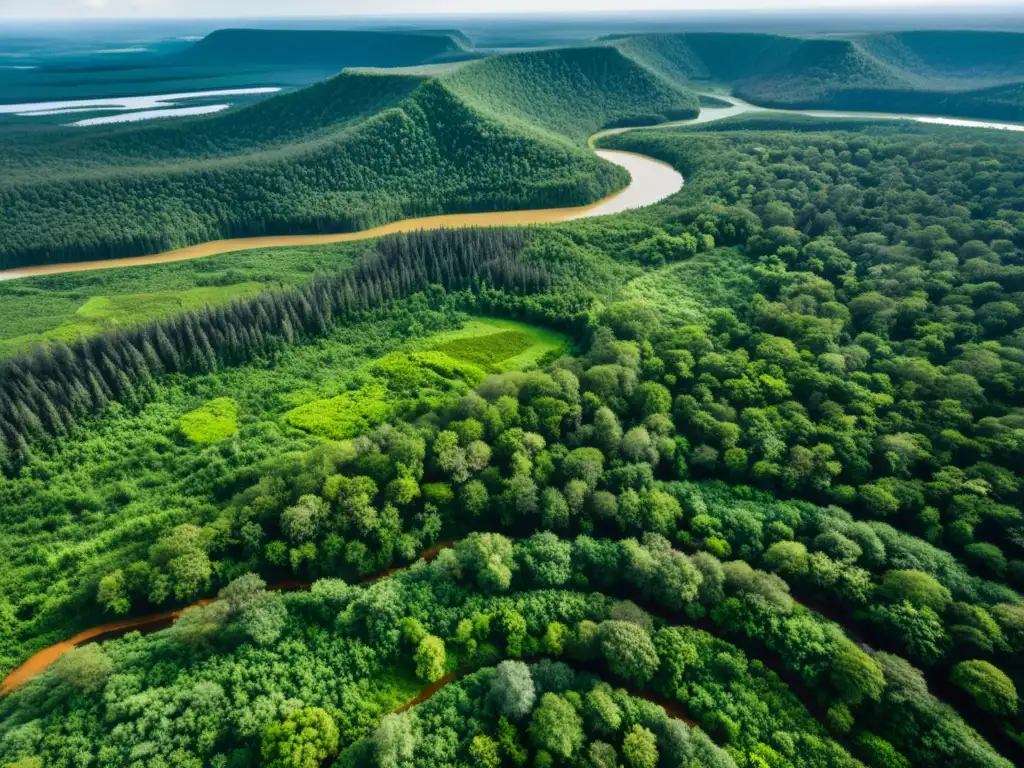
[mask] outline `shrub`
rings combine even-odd
[[[282,722],[271,722],[264,728],[261,743],[261,754],[266,768],[318,768],[324,761],[337,753],[339,738],[337,726],[327,712],[317,707],[308,707],[293,712]]]
[[[950,678],[952,682],[970,694],[981,708],[996,715],[1006,716],[1016,714],[1018,707],[1017,691],[1011,679],[1002,671],[988,662],[981,660],[969,660],[957,664],[951,672]]]
[[[443,677],[445,672],[446,654],[444,641],[439,637],[428,634],[419,641],[414,656],[417,676],[427,682],[435,682]]]
[[[221,397],[210,401],[180,418],[178,424],[179,429],[186,440],[195,443],[214,443],[225,439],[236,433],[238,426],[237,422],[238,412],[237,404],[231,398]]]

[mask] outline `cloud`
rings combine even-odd
[[[84,5],[91,10],[101,10],[108,6],[108,0],[82,0],[83,4]]]

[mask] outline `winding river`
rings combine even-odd
[[[603,159],[624,168],[630,173],[631,181],[624,189],[588,206],[444,215],[405,219],[366,230],[331,234],[267,236],[217,240],[153,255],[103,260],[40,265],[0,271],[0,280],[92,270],[167,263],[257,248],[316,245],[354,241],[402,232],[476,226],[515,226],[545,224],[602,215],[608,215],[653,204],[679,191],[683,185],[682,175],[669,165],[643,155],[620,151],[599,150],[595,153]]]
[[[146,256],[32,266],[0,271],[0,280],[92,270],[167,263],[257,248],[315,245],[361,240],[394,233],[430,229],[482,226],[516,226],[546,224],[617,213],[654,204],[679,191],[685,183],[680,173],[669,165],[649,157],[629,152],[594,149],[598,157],[627,169],[632,179],[624,189],[590,205],[575,207],[442,215],[401,220],[367,230],[333,234],[266,236],[217,240]],[[1003,123],[946,117],[888,113],[767,109],[750,104],[735,97],[713,94],[716,98],[729,102],[729,107],[703,108],[698,118],[649,126],[635,126],[611,129],[595,133],[589,141],[591,148],[600,137],[635,130],[663,129],[707,123],[747,113],[791,114],[830,119],[904,120],[930,124],[1024,132],[1024,124]]]

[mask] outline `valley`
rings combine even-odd
[[[450,214],[401,220],[365,230],[332,234],[267,236],[218,240],[153,255],[94,261],[48,264],[0,271],[0,281],[24,277],[109,268],[165,263],[250,249],[323,244],[373,238],[392,233],[467,226],[525,226],[612,214],[657,203],[674,193],[682,186],[682,178],[668,166],[639,154],[599,150],[594,153],[601,159],[624,168],[631,176],[627,186],[604,199],[584,206],[487,213]],[[705,109],[695,118],[641,126],[608,128],[593,134],[587,142],[591,145],[603,138],[642,128],[668,129],[701,124],[747,114],[791,114],[824,119],[897,120],[958,127],[1024,132],[1024,123],[1004,123],[935,116],[865,112],[846,112],[822,110],[789,110],[761,108],[730,96],[717,96],[730,106]]]
[[[0,359],[0,768],[425,766],[640,768],[1009,768],[1024,761],[1024,477],[1024,115],[1018,104],[1024,33],[836,26],[827,33],[686,25],[638,13],[635,19],[488,21],[360,26],[241,24],[156,41],[133,31],[92,32],[50,54],[19,38],[0,85]],[[191,107],[211,113],[146,120],[146,111]],[[137,123],[67,125],[110,117]]]

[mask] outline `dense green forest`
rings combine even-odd
[[[121,127],[85,133],[71,128],[57,135],[29,133],[0,150],[0,161],[16,170],[0,179],[0,268],[154,253],[209,240],[243,236],[360,230],[401,218],[442,213],[572,206],[593,202],[626,184],[626,172],[598,159],[584,147],[587,136],[606,125],[698,114],[695,96],[606,47],[513,54],[468,63],[440,75],[345,72],[322,83],[222,115],[177,124]]]
[[[698,98],[670,80],[640,66],[613,48],[592,47],[575,49],[563,49],[496,56],[457,69],[445,77],[446,84],[469,103],[486,114],[516,124],[539,126],[557,135],[566,135],[581,143],[601,128],[623,125],[638,125],[695,117],[699,112]]]
[[[1024,525],[1020,467],[1024,465],[1024,148],[1014,136],[941,127],[757,115],[703,126],[602,136],[598,144],[664,159],[686,176],[686,187],[660,205],[620,215],[536,228],[422,232],[348,246],[260,252],[145,270],[35,279],[5,290],[21,305],[86,295],[122,297],[124,325],[13,355],[0,366],[1,483],[0,660],[9,671],[35,651],[90,625],[192,605],[168,628],[80,646],[0,700],[0,766],[278,766],[361,765],[842,767],[1008,768],[1023,761]],[[395,105],[445,97],[479,122],[582,160],[586,135],[629,114],[661,119],[697,103],[647,63],[606,47],[495,57],[417,80]],[[572,97],[523,90],[537,70],[581,97],[604,81],[622,96],[571,112]],[[318,128],[360,136],[374,107],[369,89],[363,105],[339,105]],[[198,294],[177,312],[160,301],[235,285],[238,293]],[[524,101],[519,119],[499,123],[495,104]],[[43,327],[9,309],[22,336]],[[210,137],[211,156],[226,145],[227,129]],[[237,141],[256,148],[267,138],[256,130]]]
[[[586,204],[624,185],[625,172],[599,160],[584,149],[516,132],[471,110],[437,80],[424,80],[402,103],[372,116],[336,138],[281,155],[275,152],[160,170],[45,175],[39,181],[7,181],[0,190],[0,203],[5,211],[0,237],[5,268],[34,263],[73,261],[157,252],[207,240],[246,235],[346,231],[367,228],[400,218],[441,213]]]
[[[646,35],[610,38],[610,44],[648,68],[683,83],[709,82],[729,85],[737,95],[761,106],[785,108],[821,108],[946,115],[1024,121],[1024,35],[1017,33],[957,31],[921,31],[852,36],[797,37],[754,33],[702,33]]]

